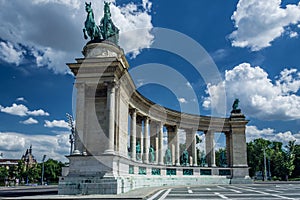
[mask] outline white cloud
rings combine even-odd
[[[290,36],[289,34],[290,38],[293,38],[298,37],[298,33],[296,32],[292,32],[294,31],[290,32]]]
[[[181,103],[188,103],[188,101],[184,98],[178,98],[178,101]]]
[[[8,132],[0,132],[0,151],[3,152],[5,158],[12,158],[19,159],[25,152],[28,147],[32,144],[33,150],[33,154],[37,160],[41,161],[43,155],[47,155],[47,158],[52,158],[57,160],[66,161],[65,155],[67,155],[69,151],[70,145],[68,141],[69,133],[63,132],[57,135],[31,135],[22,133]]]
[[[119,27],[120,31],[120,46],[124,49],[126,53],[131,53],[133,57],[137,56],[143,48],[147,48],[151,45],[154,38],[150,32],[153,27],[151,20],[152,20],[151,16],[149,13],[151,9],[152,4],[148,0],[143,0],[142,5],[144,10],[141,10],[137,4],[131,3],[127,4],[126,6],[122,7],[111,6],[112,17],[115,24]]]
[[[48,120],[45,120],[45,122],[44,126],[50,128],[57,127],[61,128],[65,128],[69,129],[69,126],[67,122],[63,120],[53,120],[52,122]]]
[[[36,124],[39,122],[35,119],[30,117],[31,118],[26,119],[28,120],[20,121],[20,123],[28,125],[31,124]]]
[[[207,92],[210,96],[204,99],[203,107],[217,109],[224,99],[220,99],[220,91],[225,88],[227,100],[227,102],[232,103],[235,98],[240,98],[240,106],[242,110],[246,115],[266,120],[292,120],[300,118],[300,97],[297,93],[300,88],[300,74],[297,69],[284,69],[274,83],[268,78],[268,74],[260,66],[253,67],[246,62],[235,67],[231,70],[227,70],[225,73],[225,81],[224,81],[216,85],[207,84]],[[216,105],[210,105],[213,101]],[[232,105],[228,105],[229,109]]]
[[[27,116],[28,108],[25,106],[21,104],[19,105],[14,103],[11,107],[2,107],[0,104],[0,111],[8,114],[20,116]]]
[[[83,38],[82,30],[86,16],[84,1],[78,0],[36,0],[27,2],[23,1],[9,2],[0,1],[0,19],[2,19],[2,24],[0,28],[0,38],[10,42],[2,43],[2,47],[15,56],[11,56],[7,53],[0,56],[9,59],[15,63],[20,63],[24,52],[34,57],[36,67],[46,67],[56,73],[70,73],[65,63],[73,61],[75,57],[81,57],[81,51],[86,42]],[[140,3],[135,3],[123,4],[118,7],[111,3],[112,20],[120,30],[120,45],[127,53],[131,52],[134,57],[144,48],[149,47],[154,37],[149,33],[152,26],[150,11],[151,11],[151,2],[147,0],[141,0]],[[100,19],[103,15],[103,1],[91,0],[96,22],[100,24]]]
[[[18,101],[20,101],[27,102],[25,98],[23,97],[19,97],[15,100]]]
[[[49,116],[49,113],[42,110],[42,109],[31,111],[29,111],[27,107],[25,105],[21,104],[17,104],[13,103],[12,106],[8,107],[4,107],[0,105],[0,111],[8,114],[20,116],[26,116],[30,115],[37,116]]]
[[[300,144],[300,134],[294,134],[290,131],[282,132],[277,133],[274,129],[268,128],[259,130],[256,126],[246,126],[246,136],[247,142],[253,141],[254,139],[263,138],[272,141],[276,141],[281,142],[285,145],[290,141],[296,140],[296,144]]]
[[[15,47],[12,43],[8,42],[0,42],[0,59],[1,59],[9,63],[12,63],[18,66],[20,63],[23,57],[23,54],[26,52]]]
[[[229,37],[232,41],[232,45],[238,47],[249,47],[253,51],[257,51],[263,48],[271,46],[271,42],[282,35],[286,30],[284,28],[292,24],[298,24],[300,20],[300,3],[297,5],[288,4],[285,8],[281,8],[281,0],[270,0],[266,1],[256,0],[240,0],[237,5],[237,9],[236,10],[231,17],[234,22],[236,30],[231,33]]]
[[[40,109],[39,110],[29,111],[28,110],[28,115],[37,116],[49,116],[49,113],[44,111],[45,110]]]

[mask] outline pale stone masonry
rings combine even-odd
[[[122,50],[117,45],[107,42],[89,44],[84,47],[83,52],[84,58],[76,59],[76,63],[67,64],[76,77],[75,87],[77,88],[76,101],[76,134],[73,154],[66,157],[70,160],[69,172],[60,178],[59,187],[59,194],[116,194],[123,193],[136,188],[152,186],[169,185],[181,185],[245,183],[250,183],[248,172],[245,129],[248,122],[242,113],[233,113],[227,118],[222,118],[207,116],[201,116],[183,113],[159,106],[149,100],[138,92],[128,71],[129,66]],[[225,133],[226,137],[226,150],[227,168],[216,167],[214,132]],[[206,158],[207,167],[199,166],[196,146],[196,135],[199,130],[205,134]],[[179,136],[180,132],[185,134],[186,140],[186,147],[189,153],[189,166],[181,166],[181,153]],[[172,164],[165,162],[165,152],[168,147],[171,151]],[[150,145],[154,148],[155,161],[150,163],[149,158],[149,151]],[[136,149],[139,144],[141,152],[137,155]],[[167,140],[163,139],[165,130],[167,135]]]

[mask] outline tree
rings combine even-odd
[[[288,145],[286,145],[286,150],[284,156],[284,168],[285,176],[285,180],[288,181],[288,177],[291,176],[292,173],[295,168],[294,162],[295,158],[295,153],[294,155],[295,147],[295,140],[293,141],[289,141]]]
[[[292,174],[292,176],[293,178],[300,177],[300,145],[295,145],[294,154],[295,154],[295,158],[294,162],[295,168]]]
[[[47,181],[57,183],[59,179],[59,176],[61,176],[62,167],[65,165],[61,162],[53,159],[48,159],[44,164],[44,170],[45,168],[44,177]],[[40,165],[42,165],[41,163]]]
[[[256,139],[247,144],[248,163],[249,167],[250,167],[249,174],[251,177],[255,176],[255,173],[260,171],[264,173],[264,155],[263,151],[264,149],[266,150],[266,154],[269,155],[270,153],[270,149],[269,145],[271,145],[271,142],[262,138],[257,138],[259,139]]]
[[[215,154],[216,166],[220,167],[224,167],[227,163],[226,158],[225,160],[226,156],[226,150],[222,148],[221,148],[215,152]]]
[[[1,183],[4,183],[5,180],[8,176],[8,171],[6,167],[5,166],[1,166],[0,169],[0,179]]]

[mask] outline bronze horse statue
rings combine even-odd
[[[93,11],[91,6],[91,2],[89,3],[85,3],[85,9],[87,13],[87,17],[85,22],[85,26],[83,30],[85,40],[86,39],[88,39],[88,35],[91,39],[90,43],[91,42],[100,42],[104,40],[105,40],[118,44],[119,34],[119,30],[113,23],[111,19],[110,6],[109,8],[110,3],[106,2],[104,2],[104,16],[101,20],[100,22],[100,26],[99,26],[95,23]]]
[[[87,17],[85,23],[85,28],[83,30],[85,40],[86,38],[87,40],[89,35],[90,39],[91,37],[91,41],[96,40],[100,40],[101,38],[100,29],[96,24],[94,18],[93,10],[91,6],[91,2],[89,3],[85,3],[85,9],[87,13]],[[87,33],[88,35],[87,37]]]

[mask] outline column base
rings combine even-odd
[[[115,155],[115,151],[111,149],[108,149],[104,151],[104,154],[108,154]]]

